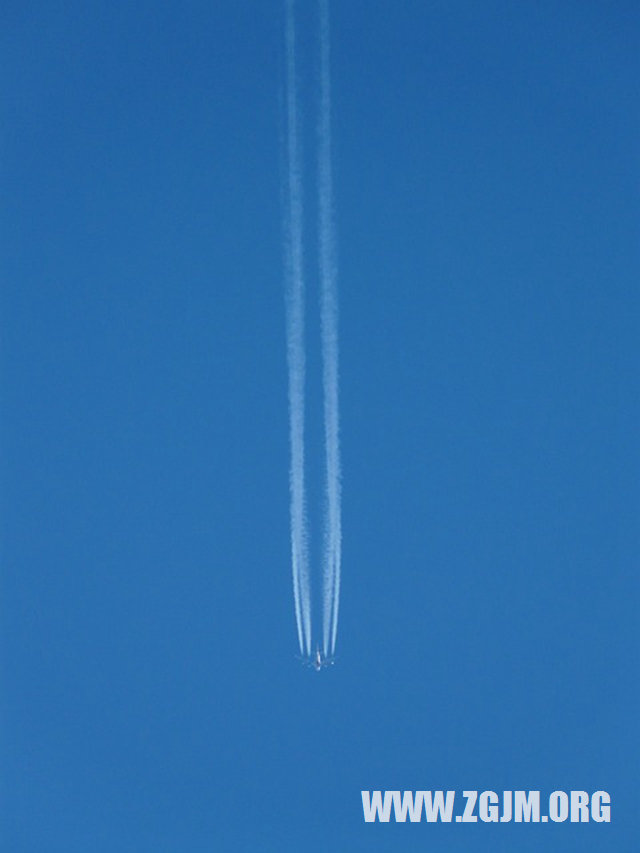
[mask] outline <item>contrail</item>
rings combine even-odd
[[[331,158],[331,126],[329,12],[328,0],[319,0],[319,34],[320,56],[319,111],[317,126],[317,149],[318,269],[325,459],[323,567],[322,584],[322,650],[311,647],[311,593],[306,508],[305,474],[305,295],[303,237],[303,187],[297,90],[294,0],[285,0],[286,88],[286,105],[285,256],[287,307],[287,350],[289,381],[288,389],[290,436],[290,501],[292,569],[296,621],[300,651],[317,670],[331,664],[336,644],[339,607],[341,560],[341,470],[339,436],[337,269],[333,213],[333,184]]]
[[[333,187],[331,153],[330,49],[328,0],[319,0],[320,32],[320,93],[318,133],[318,208],[320,299],[324,408],[325,461],[326,466],[323,595],[323,650],[325,656],[334,654],[337,634],[339,606],[341,559],[341,468],[339,438],[337,275],[333,211]]]
[[[304,339],[304,313],[305,299],[304,290],[302,229],[303,215],[297,107],[295,47],[295,31],[292,0],[286,0],[286,33],[287,185],[285,224],[285,261],[287,292],[287,344],[290,453],[290,502],[292,567],[295,610],[300,652],[307,655],[311,654],[311,622],[305,487],[304,420],[305,362]]]

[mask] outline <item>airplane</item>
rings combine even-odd
[[[318,672],[322,669],[335,665],[335,658],[326,656],[325,656],[318,646],[314,655],[312,656],[297,656],[300,661],[306,666],[314,669]]]
[[[321,669],[334,664],[334,658],[324,657],[317,646],[316,651],[315,658],[312,659],[310,663],[316,671],[320,671]]]

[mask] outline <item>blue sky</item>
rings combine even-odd
[[[638,46],[639,10],[633,3],[346,1],[332,8],[334,170],[340,269],[341,419],[344,474],[342,597],[337,666],[318,676],[298,663],[288,554],[287,427],[281,208],[282,6],[277,2],[71,3],[5,3],[2,14],[0,438],[2,447],[0,612],[2,833],[6,849],[20,853],[249,850],[595,851],[631,848],[637,804],[638,396]],[[606,789],[612,796],[612,824],[364,826],[359,791],[373,789]],[[312,114],[315,90],[308,79],[300,91],[306,115]],[[313,71],[312,40],[302,58]],[[320,446],[312,422],[310,454]]]

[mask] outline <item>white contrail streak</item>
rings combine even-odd
[[[339,436],[337,269],[333,215],[333,184],[331,158],[331,126],[329,12],[328,0],[319,0],[320,65],[319,114],[317,129],[317,147],[318,268],[325,455],[323,568],[322,585],[322,655],[317,651],[317,668],[321,668],[335,652],[338,625],[341,561],[341,470]],[[299,133],[296,63],[296,38],[293,0],[285,0],[286,98],[285,261],[287,302],[287,353],[289,380],[291,553],[295,610],[299,646],[302,654],[311,658],[311,594],[306,509],[305,473],[305,295],[303,237],[303,187]]]
[[[302,226],[303,216],[296,86],[295,36],[293,0],[286,0],[286,48],[287,180],[285,223],[285,260],[287,291],[287,329],[288,389],[290,433],[290,501],[292,569],[296,619],[300,652],[309,655],[311,651],[311,623],[305,488],[304,413],[305,367],[304,336],[304,288]]]
[[[318,215],[321,331],[324,405],[325,461],[326,466],[323,595],[323,650],[325,655],[334,654],[337,634],[339,606],[341,562],[341,470],[339,436],[337,275],[333,210],[333,185],[331,159],[330,43],[329,36],[329,11],[328,0],[319,0],[320,26],[320,97],[318,131]]]

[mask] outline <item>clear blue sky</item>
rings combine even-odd
[[[638,113],[640,8],[633,2],[500,2],[343,0],[332,8],[335,183],[340,263],[344,558],[338,665],[319,675],[298,665],[289,565],[286,380],[280,199],[282,10],[280,2],[9,2],[1,11],[0,254],[0,438],[1,442],[0,701],[3,848],[12,853],[183,853],[187,851],[630,851],[637,842],[638,693],[639,237]],[[364,826],[360,800],[362,789],[608,789],[613,800],[611,825]]]

